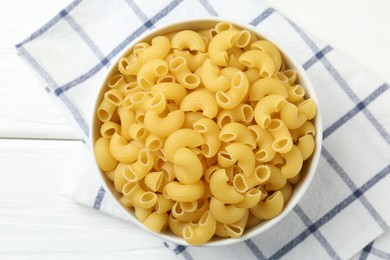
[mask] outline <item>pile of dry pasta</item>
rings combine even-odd
[[[297,72],[286,67],[279,50],[272,42],[259,39],[251,32],[239,29],[226,22],[219,22],[212,28],[199,31],[184,30],[153,38],[150,42],[137,42],[130,55],[121,58],[115,73],[108,81],[105,94],[97,110],[97,116],[101,123],[100,130],[101,136],[96,141],[94,147],[96,160],[100,168],[113,183],[116,190],[123,195],[120,200],[126,207],[133,208],[137,219],[151,230],[157,232],[169,229],[190,244],[204,244],[214,236],[238,238],[245,230],[280,214],[293,191],[293,185],[299,182],[303,162],[311,156],[315,147],[314,135],[316,130],[311,120],[316,116],[316,104],[311,98],[305,98],[305,89],[297,83]]]

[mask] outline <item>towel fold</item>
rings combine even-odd
[[[198,0],[163,0],[151,1],[129,0],[75,0],[46,24],[16,46],[18,52],[41,80],[43,86],[73,123],[86,147],[78,172],[72,173],[64,189],[66,195],[81,203],[120,218],[128,220],[105,193],[94,169],[85,163],[88,156],[88,132],[92,106],[101,82],[110,64],[118,58],[118,53],[132,41],[152,28],[177,20],[213,16],[235,20],[252,25],[273,37],[292,53],[305,69],[318,94],[323,116],[323,144],[319,166],[312,184],[300,202],[288,216],[266,232],[247,241],[226,247],[209,248],[185,247],[162,241],[161,246],[166,248],[179,258],[190,259],[280,259],[372,259],[381,258],[390,259],[390,235],[388,229],[390,222],[390,196],[388,190],[390,186],[390,125],[388,107],[390,96],[389,85],[349,60],[330,46],[303,31],[295,24],[272,8],[267,7],[259,0],[236,1]],[[140,229],[130,223],[129,228]],[[145,232],[145,238],[151,236]]]

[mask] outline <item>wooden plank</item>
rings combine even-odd
[[[125,259],[146,259],[154,257],[164,259],[174,259],[173,254],[163,246],[162,241],[127,223],[92,209],[86,208],[63,196],[61,192],[64,181],[69,174],[74,171],[83,145],[76,141],[48,141],[26,140],[0,140],[0,174],[2,178],[0,185],[0,259],[80,259]]]
[[[48,97],[43,88],[21,58],[16,55],[15,44],[23,40],[49,20],[65,6],[71,2],[68,0],[61,0],[55,1],[41,0],[33,1],[19,0],[17,1],[3,1],[0,5],[0,31],[3,37],[0,43],[0,113],[0,137],[19,137],[42,138],[65,138],[76,139],[78,138],[68,121],[54,102]]]
[[[305,30],[332,46],[361,65],[380,77],[387,82],[390,82],[390,63],[387,61],[390,60],[390,25],[389,9],[390,11],[390,2],[386,0],[358,1],[350,0],[340,1],[336,0],[318,1],[304,0],[262,0],[285,15]]]
[[[69,0],[52,1],[46,0],[29,1],[25,0],[18,0],[14,1],[5,1],[0,4],[0,30],[5,37],[0,43],[0,105],[0,137],[60,138],[73,139],[77,137],[71,126],[58,108],[47,96],[43,89],[20,59],[15,54],[14,44],[20,41],[38,28],[52,17],[62,8],[70,2]],[[390,19],[387,12],[390,8],[390,3],[386,0],[360,1],[348,0],[344,1],[330,0],[322,3],[306,0],[264,0],[270,5],[275,7],[305,29],[333,46],[384,79],[390,82],[390,63],[387,62],[390,58],[390,27]]]

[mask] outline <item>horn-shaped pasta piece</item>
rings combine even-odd
[[[224,142],[232,142],[241,143],[246,145],[252,149],[255,149],[257,145],[254,137],[248,128],[240,123],[233,122],[224,126],[221,130],[219,136],[220,140]]]
[[[115,169],[108,171],[105,172],[105,175],[107,178],[108,179],[111,181],[114,181]]]
[[[226,67],[220,70],[220,74],[226,77],[229,81],[230,82],[233,78],[234,74],[235,74],[239,71],[240,71],[239,69],[232,67]]]
[[[153,134],[149,134],[146,139],[145,142],[145,146],[149,151],[156,152],[162,148],[164,144],[165,140],[165,138],[157,136]]]
[[[117,160],[121,162],[128,163],[134,162],[138,158],[139,148],[138,148],[133,144],[131,142],[129,143],[123,137],[116,133],[115,133],[109,142],[109,146],[111,155]]]
[[[242,49],[235,47],[232,47],[228,53],[229,59],[227,66],[229,66],[221,70],[221,74],[224,74],[223,71],[224,70],[228,68],[229,69],[233,69],[242,71],[245,70],[246,66],[239,62],[239,58],[242,54],[244,52]],[[233,77],[230,77],[230,81],[231,79]]]
[[[127,140],[131,139],[130,138],[129,134],[128,129],[130,125],[136,122],[136,120],[135,115],[133,110],[124,108],[125,107],[122,106],[118,107],[117,111],[120,119],[121,127],[120,135]]]
[[[111,121],[107,121],[101,126],[100,130],[101,136],[107,139],[110,139],[115,133],[119,134],[121,131],[121,126],[118,124]]]
[[[208,50],[209,52],[209,56],[214,63],[219,66],[227,66],[228,60],[228,56],[227,51],[235,44],[237,37],[238,32],[235,30],[227,30],[225,31],[219,32],[216,36],[211,39]]]
[[[313,153],[315,148],[315,141],[313,136],[309,134],[301,137],[298,140],[298,144],[297,146],[300,151],[301,152],[303,161],[304,161],[310,157]]]
[[[189,226],[184,227],[183,232],[183,237],[185,241],[193,245],[198,245],[206,243],[207,241],[211,239],[215,232],[216,226],[216,221],[210,212],[211,211],[206,211],[202,216],[199,221],[195,226],[187,225]]]
[[[226,91],[228,90],[230,86],[230,82],[224,75],[220,74],[220,70],[217,66],[212,60],[208,59],[206,59],[203,64],[202,66],[201,73],[201,78],[202,82],[206,88],[213,92],[222,91]]]
[[[117,110],[117,106],[112,103],[106,99],[104,98],[100,104],[97,109],[97,116],[100,121],[105,122],[109,121],[113,115],[116,110]]]
[[[287,100],[290,102],[296,102],[300,100],[304,97],[305,93],[305,91],[303,87],[301,85],[297,84],[295,86],[287,87],[288,96]]]
[[[139,54],[146,49],[150,47],[150,44],[145,42],[142,42],[135,44],[133,49],[133,53],[135,54]]]
[[[185,227],[191,225],[195,225],[191,222],[187,221],[181,221],[174,218],[172,214],[170,214],[168,220],[168,224],[171,231],[175,234],[180,237],[183,237],[183,231]]]
[[[201,162],[197,156],[191,149],[183,147],[179,149],[175,152],[173,161],[174,165],[174,172],[176,177],[180,183],[185,184],[194,184],[200,181],[203,174],[203,168]]]
[[[298,105],[298,109],[299,113],[303,114],[307,119],[308,120],[310,120],[314,118],[316,114],[316,105],[313,99],[309,98],[311,99],[307,99],[300,104]]]
[[[156,212],[153,212],[145,219],[143,223],[145,227],[149,228],[148,229],[153,231],[157,233],[160,233],[164,227],[168,222],[168,215],[169,214],[165,213],[160,214]]]
[[[164,150],[166,156],[169,161],[173,162],[175,153],[181,148],[183,147],[194,148],[204,143],[204,137],[199,133],[191,129],[179,129],[174,132],[167,138],[165,143]]]
[[[134,212],[137,219],[142,222],[152,213],[152,209],[150,208],[144,208],[137,205],[134,205]],[[124,198],[126,198],[127,200],[129,199],[125,196],[121,197]],[[131,201],[130,199],[129,201]]]
[[[131,200],[124,196],[122,196],[119,200],[125,207],[129,208],[134,206],[131,201]],[[151,212],[151,211],[149,208],[150,212]]]
[[[222,21],[216,24],[214,28],[215,28],[216,32],[218,33],[228,30],[237,30],[237,28],[233,26],[230,22]]]
[[[283,120],[277,119],[272,119],[270,124],[268,128],[269,132],[273,135],[274,139],[272,146],[273,150],[280,153],[286,153],[290,151],[293,146],[293,141],[290,132],[287,127]]]
[[[169,67],[170,71],[172,74],[177,80],[177,81],[187,89],[194,89],[198,87],[201,82],[199,76],[191,72],[188,66],[187,61],[184,57],[177,56],[172,59],[169,63]]]
[[[136,182],[144,178],[146,175],[152,169],[154,162],[154,158],[153,154],[145,149],[139,151],[137,161],[131,164],[125,166],[123,173],[126,180],[130,182]]]
[[[227,110],[223,110],[218,114],[217,119],[217,123],[220,128],[222,128],[229,123],[234,122],[240,122],[248,124],[252,122],[253,118],[253,114],[254,112],[252,106],[248,104],[239,104],[238,106],[232,109]]]
[[[166,198],[161,194],[158,194],[157,197],[157,201],[155,207],[156,205],[156,212],[160,214],[170,211],[174,203],[175,202],[171,200]]]
[[[286,69],[288,70],[283,71],[283,73],[287,78],[290,85],[293,85],[295,82],[297,78],[297,73],[296,71],[291,69]]]
[[[197,211],[198,206],[198,202],[196,199],[195,201],[187,202],[179,202],[180,204],[180,206],[184,212],[186,212],[190,213],[195,211],[196,209]]]
[[[120,58],[120,59],[118,63],[118,68],[119,72],[125,76],[132,75],[127,71],[126,67],[127,68],[130,63],[129,59],[124,57]],[[135,57],[131,57],[131,60],[135,59],[133,58]],[[134,75],[136,75],[135,73]]]
[[[261,199],[262,195],[262,191],[258,188],[253,188],[245,192],[243,200],[233,205],[237,206],[235,207],[244,208],[250,208],[255,206]]]
[[[164,179],[169,182],[174,180],[175,179],[174,168],[174,167],[173,163],[166,161],[162,164],[161,170],[163,174]]]
[[[221,142],[219,138],[218,137],[220,133],[220,130],[217,124],[212,120],[208,118],[204,118],[197,120],[193,125],[193,129],[197,132],[203,135],[204,139],[205,139],[205,143],[201,144],[201,148],[202,152],[205,157],[210,158],[217,154],[220,148]]]
[[[247,214],[248,209],[244,208],[239,208],[233,205],[226,205],[222,202],[213,197],[212,197],[210,201],[210,211],[212,215],[217,221],[225,224],[229,224],[237,222]]]
[[[198,51],[205,52],[206,50],[206,46],[205,41],[202,37],[201,35],[194,31],[190,30],[184,30],[177,33],[172,37],[171,44],[171,48],[181,50],[189,49],[191,51]]]
[[[153,37],[151,44],[151,46],[143,49],[143,50],[138,53],[138,57],[131,60],[126,66],[125,71],[127,75],[137,75],[138,72],[143,65],[147,62],[154,59],[162,59],[166,57],[170,50],[171,45],[169,40],[167,37],[163,36],[158,36],[154,38]]]
[[[264,97],[268,95],[277,95],[282,96],[286,98],[288,97],[288,94],[285,86],[278,80],[271,78],[264,78],[258,80],[254,82],[249,91],[249,100],[254,101],[258,101],[262,99]]]
[[[245,52],[240,56],[239,61],[244,65],[251,68],[254,67],[258,69],[259,69],[259,75],[264,78],[271,78],[275,71],[275,66],[273,61],[271,57],[265,52],[258,50],[250,50]]]
[[[300,128],[293,130],[290,131],[293,141],[295,142],[301,137],[306,135],[310,135],[314,136],[316,135],[316,131],[315,127],[313,123],[309,121],[306,121]]]
[[[123,187],[127,182],[128,184],[128,179],[127,181],[124,177],[124,169],[127,164],[122,163],[118,163],[118,164],[115,169],[114,178],[114,185],[115,189],[119,192],[122,192]]]
[[[124,186],[122,190],[123,195],[130,199],[133,205],[136,205],[143,208],[151,208],[155,205],[157,201],[157,197],[156,193],[150,191],[146,191],[142,189],[138,182],[129,182],[124,185]]]
[[[214,97],[214,96],[209,93],[205,91],[197,90],[195,90],[187,95],[183,100],[180,106],[180,109],[184,111],[191,111],[193,112],[198,111],[202,111],[202,114],[211,119],[215,117],[217,115],[218,111],[218,106]]]
[[[255,159],[254,155],[252,151],[247,145],[239,143],[234,143],[227,146],[225,147],[226,151],[242,170],[246,176],[248,176],[252,175],[255,167]]]
[[[281,153],[282,158],[285,160],[285,164],[283,165],[281,169],[283,177],[287,179],[292,178],[299,174],[303,164],[303,160],[302,155],[299,149],[294,145],[293,145],[290,151],[286,153]]]
[[[169,71],[168,65],[165,60],[159,59],[156,59],[149,61],[142,66],[139,71],[137,75],[137,82],[141,89],[145,90],[149,90],[156,82],[158,78],[166,75]]]
[[[223,108],[224,109],[232,109],[242,103],[247,96],[247,95],[249,88],[249,82],[245,75],[242,71],[237,71],[239,72],[235,73],[232,79],[230,88],[227,92],[219,91],[216,94],[216,101],[219,107]]]
[[[123,95],[120,90],[116,89],[111,89],[104,94],[104,99],[105,99],[109,102],[118,107],[119,106],[122,104],[123,96]]]
[[[107,84],[108,87],[112,89],[119,89],[123,87],[126,83],[124,76],[125,75],[119,74],[114,74],[110,79]]]
[[[158,171],[154,172],[150,172],[146,174],[144,181],[145,181],[145,185],[151,190],[155,192],[159,190],[160,187],[162,182],[163,176],[162,172]]]
[[[292,130],[301,127],[307,119],[306,115],[304,113],[300,112],[298,108],[293,104],[289,102],[285,102],[282,107],[282,108],[280,112],[280,118],[284,123],[287,127],[287,128]]]
[[[226,233],[227,233],[229,237],[236,238],[241,237],[245,229],[248,220],[249,214],[249,209],[241,219],[234,223],[224,225],[225,227]]]
[[[147,137],[149,134],[143,123],[134,123],[129,126],[129,130],[128,128],[130,138],[134,140],[139,140],[144,141]]]
[[[265,199],[266,200],[260,202],[255,206],[251,208],[250,209],[251,213],[255,216],[261,219],[270,219],[275,217],[281,213],[283,209],[284,205],[284,199],[282,193],[283,192],[277,191]]]
[[[265,220],[260,219],[255,216],[250,212],[247,222],[246,227],[248,229],[257,225],[264,221]]]
[[[244,72],[247,77],[249,82],[251,86],[258,80],[262,78],[259,75],[259,69],[252,67],[254,68],[247,68],[245,72]]]
[[[205,116],[200,112],[185,112],[185,117],[183,125],[182,129],[183,128],[193,128],[193,124],[200,119],[204,118],[208,118]]]
[[[151,111],[149,110],[158,112],[156,113],[160,113],[165,110],[166,105],[166,101],[165,96],[161,93],[151,94],[153,93],[147,92],[143,92],[141,91],[125,97],[123,101],[123,106],[128,109],[137,109],[137,111],[144,111],[142,112]]]
[[[250,43],[251,39],[251,35],[249,31],[247,30],[241,30],[237,32],[239,33],[238,34],[236,39],[235,46],[239,48],[243,48],[247,46]]]
[[[176,181],[172,181],[165,186],[164,191],[163,193],[165,197],[173,200],[179,202],[189,202],[200,199],[204,193],[205,189],[204,184],[201,180],[196,183],[192,184],[180,184],[182,183]]]
[[[157,136],[164,137],[168,136],[175,131],[181,128],[184,122],[185,117],[183,110],[178,110],[167,113],[169,114],[164,117],[160,117],[156,111],[148,111],[146,112],[144,121],[146,129],[153,134]]]
[[[269,167],[265,165],[260,165],[255,168],[253,174],[249,176],[245,176],[247,175],[241,173],[235,175],[233,180],[233,184],[236,190],[242,193],[247,191],[252,188],[256,186],[264,184],[269,180],[271,173],[271,171]]]
[[[244,196],[237,192],[234,187],[228,184],[228,177],[227,177],[225,169],[219,169],[212,174],[210,180],[210,188],[212,195],[220,201],[224,203],[230,204],[234,204],[239,202],[243,200]]]
[[[173,56],[176,57],[182,57],[186,59],[188,67],[189,68],[191,72],[195,72],[198,68],[202,67],[202,65],[207,58],[209,54],[198,51],[194,54],[192,54],[188,51],[184,51],[176,50],[176,48],[173,52]]]
[[[281,189],[280,190],[281,194],[282,193],[284,200],[285,205],[288,202],[292,195],[293,191],[293,186],[289,183],[287,182],[285,186]]]
[[[228,233],[227,233],[225,224],[221,223],[217,221],[216,229],[215,234],[216,235],[220,237],[229,237]]]
[[[256,122],[260,127],[264,128],[268,128],[271,123],[271,114],[280,111],[286,99],[282,96],[276,95],[268,95],[261,99],[256,105],[254,111],[254,117]]]
[[[260,50],[268,54],[272,59],[275,67],[275,71],[277,71],[281,68],[282,62],[282,58],[279,50],[274,44],[269,41],[264,40],[260,40],[260,41],[253,42],[251,45],[251,48],[255,50]]]
[[[276,152],[272,147],[272,143],[274,142],[274,138],[270,132],[266,129],[264,129],[257,125],[252,125],[248,127],[255,139],[258,146],[258,148],[255,152],[255,160],[259,162],[267,162],[273,159],[276,153]]]
[[[166,100],[172,100],[176,103],[174,104],[180,105],[182,101],[187,94],[186,89],[181,85],[177,83],[171,83],[158,83],[154,85],[151,89],[151,93],[153,94],[162,93],[164,96]]]
[[[268,191],[279,190],[283,188],[286,184],[287,183],[287,179],[283,177],[281,170],[277,167],[273,165],[268,164],[267,166],[271,169],[271,173],[270,177],[267,182],[265,186],[265,189]]]
[[[205,198],[201,199],[198,200],[197,208],[193,211],[192,212],[186,211],[182,208],[183,202],[175,202],[173,206],[172,205],[171,213],[174,218],[180,221],[195,221],[199,220],[204,213],[205,211],[209,209],[209,200]]]

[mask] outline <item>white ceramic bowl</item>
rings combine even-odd
[[[294,186],[294,191],[291,198],[285,206],[281,214],[271,220],[265,221],[254,227],[245,230],[244,234],[239,238],[214,238],[202,246],[218,246],[227,245],[243,241],[258,235],[265,231],[276,224],[288,214],[300,200],[310,184],[313,178],[319,160],[322,142],[322,127],[321,116],[318,99],[312,86],[304,70],[294,57],[294,53],[289,53],[284,46],[276,41],[271,37],[252,26],[223,19],[206,18],[194,20],[180,21],[154,29],[135,40],[125,48],[120,57],[130,54],[134,45],[139,42],[143,41],[148,42],[154,37],[176,31],[188,29],[193,30],[200,30],[213,27],[217,23],[223,20],[230,22],[238,28],[246,29],[252,32],[258,37],[272,42],[278,47],[288,68],[295,69],[298,74],[298,82],[302,85],[306,92],[306,98],[309,97],[315,100],[317,105],[317,114],[314,123],[316,127],[316,134],[315,141],[316,147],[313,154],[305,163],[301,173],[302,177],[299,183]],[[104,187],[108,194],[122,211],[137,225],[147,231],[165,240],[182,245],[189,245],[183,239],[170,232],[158,234],[147,229],[136,218],[133,211],[123,206],[119,201],[120,195],[115,189],[113,184],[97,166],[96,160],[93,160],[96,167],[97,172],[102,180]],[[115,72],[119,60],[112,63],[112,65],[100,88],[101,88],[97,97],[93,111],[93,116],[90,133],[90,140],[92,147],[100,134],[99,130],[101,124],[98,119],[95,112],[103,97],[104,92],[108,91],[107,82]]]

